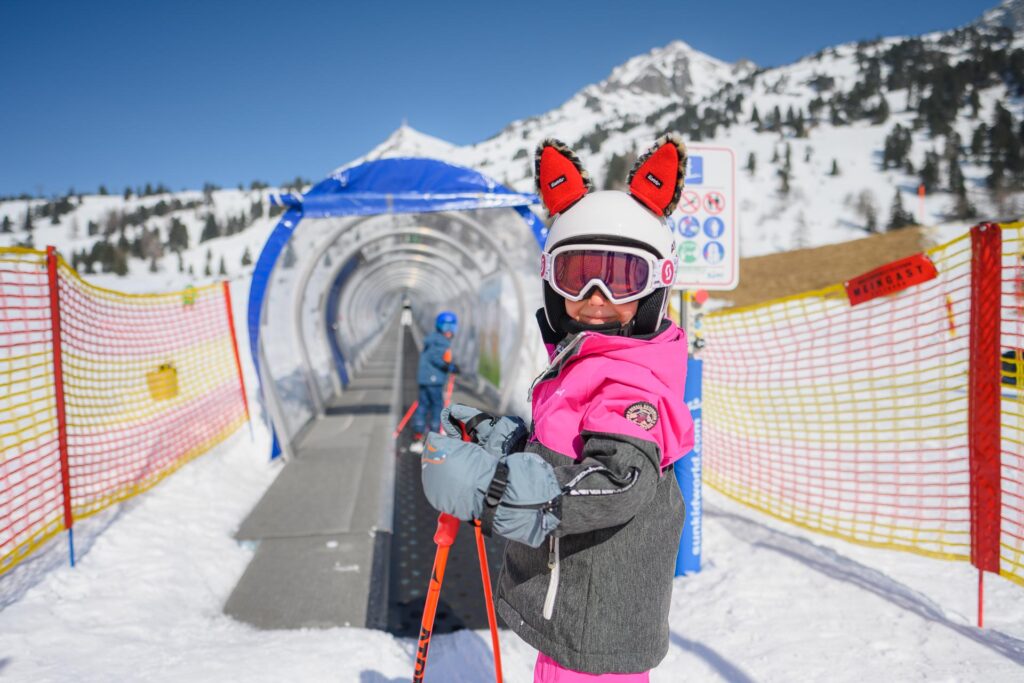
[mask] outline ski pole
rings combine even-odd
[[[414,400],[412,404],[396,428],[393,434],[393,438],[397,438],[398,436],[404,428],[418,406],[418,400]]]
[[[440,513],[434,539],[437,548],[424,608],[418,645],[413,679],[413,683],[422,683],[426,665],[435,616],[449,551],[457,535],[459,519],[446,513]]]
[[[473,524],[481,574],[489,627],[491,635],[495,664],[496,683],[502,683],[502,671],[500,649],[500,645],[494,608],[489,567],[481,525],[479,520],[474,520]],[[456,421],[460,429],[463,441],[473,442],[474,438],[464,423]]]
[[[449,374],[445,397],[444,407],[448,407],[451,402],[451,397],[453,392],[454,380],[454,374]],[[464,433],[464,440],[467,440]]]
[[[490,581],[490,574],[483,534],[479,520],[474,522],[476,541],[480,565],[483,588],[484,592],[495,663],[495,674],[497,683],[502,683],[502,671],[499,639]]]

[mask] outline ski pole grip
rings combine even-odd
[[[437,546],[449,547],[453,544],[457,534],[460,520],[452,515],[443,512],[439,515],[437,528],[434,537],[434,541]]]

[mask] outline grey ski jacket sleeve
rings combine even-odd
[[[622,525],[630,520],[654,499],[661,474],[661,452],[656,443],[621,434],[585,431],[581,434],[584,441],[581,459],[573,464],[554,467],[555,476],[563,490],[561,501],[561,523],[554,532],[557,537]]]

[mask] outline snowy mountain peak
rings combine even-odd
[[[456,153],[459,148],[441,139],[421,132],[404,123],[392,133],[380,144],[374,148],[367,154],[336,169],[335,173],[367,161],[384,158],[405,157],[427,157],[441,159],[451,159]]]
[[[671,97],[705,96],[716,90],[724,78],[736,75],[736,66],[749,71],[756,67],[748,61],[741,65],[732,65],[703,53],[681,40],[676,40],[667,45],[631,59],[614,69],[608,79],[593,87],[593,94],[611,94],[625,90],[637,94],[649,94]]]
[[[1000,5],[984,13],[974,24],[975,26],[991,28],[1007,28],[1016,32],[1024,27],[1024,0],[1005,0]]]

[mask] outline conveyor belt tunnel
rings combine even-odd
[[[274,455],[285,454],[285,466],[236,532],[237,540],[255,544],[254,556],[225,605],[224,612],[260,628],[281,629],[352,625],[386,629],[397,635],[416,636],[429,575],[436,515],[421,492],[419,457],[409,451],[409,430],[393,438],[396,423],[416,397],[416,365],[423,334],[431,331],[438,311],[453,310],[461,319],[452,349],[461,371],[452,398],[494,412],[527,413],[527,386],[547,360],[532,315],[542,301],[536,275],[544,225],[528,208],[537,197],[513,192],[469,169],[423,158],[373,160],[334,174],[301,196],[281,196],[285,211],[259,257],[251,285],[248,314],[251,352],[259,373],[264,414],[274,427]],[[460,534],[452,550],[434,632],[486,627],[473,534]],[[492,576],[500,565],[504,543],[496,538],[487,544]],[[404,302],[409,301],[414,321],[400,322]]]
[[[525,410],[525,398],[512,395],[525,373],[533,371],[538,347],[531,314],[540,304],[540,290],[528,275],[535,271],[545,226],[528,207],[537,201],[534,195],[514,192],[472,170],[421,157],[373,160],[335,173],[301,196],[282,195],[279,202],[287,209],[266,244],[256,266],[249,302],[250,346],[258,368],[264,405],[275,431],[274,455],[289,451],[305,429],[326,411],[333,398],[342,395],[353,373],[357,372],[406,301],[410,302],[418,331],[428,333],[439,310],[453,310],[461,322],[452,347],[466,381],[501,410]]]

